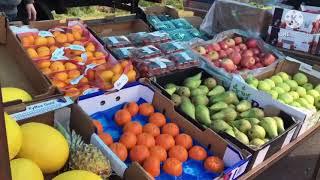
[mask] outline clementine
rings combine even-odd
[[[182,173],[182,164],[178,159],[174,158],[168,158],[165,162],[164,161],[163,170],[168,174],[175,176],[180,176]]]
[[[131,121],[131,122],[126,123],[123,129],[123,132],[130,132],[136,135],[137,135],[141,133],[142,133],[142,126],[139,122],[135,121]]]
[[[204,160],[207,156],[207,153],[205,149],[200,146],[194,146],[189,150],[189,154],[188,152],[190,158],[196,160],[200,161]]]
[[[168,154],[169,158],[175,158],[182,162],[185,162],[188,158],[188,154],[187,150],[183,147],[179,145],[176,145],[171,148],[169,150]]]
[[[221,173],[223,171],[224,167],[224,163],[219,157],[213,156],[211,156],[207,158],[204,163],[204,166],[206,170],[216,173]]]
[[[123,144],[127,149],[131,149],[132,148],[136,145],[137,141],[136,135],[130,132],[124,132],[120,138],[119,142]]]
[[[133,147],[130,152],[130,157],[131,161],[136,161],[141,164],[144,160],[150,156],[150,153],[147,147],[143,145],[137,145]]]
[[[101,123],[99,122],[101,121],[96,120],[92,120],[93,125],[96,127],[97,131],[98,135],[99,134],[103,133],[103,127]]]
[[[113,139],[111,135],[108,133],[102,133],[98,135],[101,139],[106,145],[109,145],[113,143]]]
[[[166,150],[168,150],[175,145],[175,143],[174,139],[171,135],[167,134],[159,134],[161,135],[157,136],[155,140],[157,146],[158,145],[162,147]]]
[[[162,162],[166,160],[167,158],[167,154],[166,150],[162,147],[158,145],[150,147],[149,152],[150,150],[150,156],[156,157]]]
[[[149,118],[149,122],[154,124],[158,126],[159,127],[161,127],[165,125],[166,124],[166,120],[165,116],[161,113],[157,112],[153,113],[152,113]]]
[[[119,158],[120,160],[125,161],[127,159],[128,153],[128,152],[125,146],[121,143],[112,143],[109,147]]]
[[[149,148],[155,145],[155,141],[153,136],[147,133],[142,133],[138,135],[137,136],[137,145],[143,145]]]
[[[193,144],[193,142],[191,136],[190,136],[186,134],[183,133],[178,135],[175,138],[175,144],[178,145],[179,145],[187,149],[187,150],[191,148]]]
[[[154,137],[158,137],[156,136],[160,135],[160,131],[159,126],[158,128],[155,124],[151,123],[147,123],[147,124],[143,126],[143,130],[141,130],[145,133],[147,133],[153,136]]]
[[[168,134],[173,136],[174,137],[178,135],[179,133],[179,127],[174,123],[169,123],[165,124],[162,128],[162,133],[164,134]]]
[[[120,126],[122,126],[131,121],[131,113],[130,115],[129,111],[125,110],[122,109],[122,110],[117,111],[115,115],[115,119],[116,123]]]
[[[135,102],[131,102],[127,103],[124,107],[124,109],[128,110],[130,112],[131,116],[135,116],[138,112],[139,111],[139,107],[137,103]]]
[[[140,114],[146,116],[150,116],[153,112],[154,114],[154,108],[152,104],[148,103],[144,103],[140,105],[139,106],[139,112]]]
[[[150,156],[151,157],[146,158],[143,164],[143,167],[151,176],[156,177],[160,175],[160,162],[158,158]]]

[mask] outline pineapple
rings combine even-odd
[[[105,180],[106,179],[110,176],[112,171],[110,163],[98,148],[91,144],[87,144],[83,142],[82,137],[72,130],[71,134],[67,130],[60,126],[58,128],[63,135],[64,135],[68,142],[70,151],[67,167],[68,170],[85,170],[90,171],[100,176]]]

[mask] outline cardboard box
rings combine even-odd
[[[173,104],[158,91],[155,91],[147,85],[138,83],[114,93],[98,95],[80,99],[78,103],[80,107],[82,107],[85,112],[90,115],[110,109],[128,102],[134,101],[136,102],[141,98],[153,104],[156,110],[165,114],[170,121],[176,123],[182,131],[192,136],[192,138],[204,146],[209,148],[214,154],[224,160],[225,165],[229,168],[215,178],[235,179],[241,175],[245,170],[249,160],[250,156],[246,151],[239,150],[230,143],[224,140],[211,130],[207,129],[203,131],[199,129],[174,110]],[[93,143],[99,147],[111,161],[111,164],[116,173],[125,179],[151,179],[151,178],[138,163],[134,162],[128,166],[123,162],[100,140]]]
[[[284,121],[286,130],[281,134],[277,137],[271,140],[260,147],[255,149],[240,142],[235,138],[225,133],[219,133],[220,136],[236,145],[241,149],[245,149],[252,154],[252,158],[249,163],[246,170],[247,171],[255,167],[272,155],[285,146],[291,141],[298,124],[296,124],[292,117],[276,108],[276,107],[267,103],[262,105],[258,103],[256,97],[251,99],[250,99],[254,107],[258,107],[263,109],[266,116],[277,116],[281,117]],[[168,83],[172,83],[180,85],[186,77],[190,77],[197,74],[197,73],[202,72],[202,79],[204,79],[212,76],[204,70],[200,68],[194,68],[174,73],[164,76],[156,78],[156,83],[154,83],[157,87],[161,89],[162,92],[169,100],[171,96],[164,90],[164,86]],[[187,119],[201,129],[208,129],[201,124],[197,120],[193,119],[183,112],[177,107],[174,107],[176,111]],[[218,80],[218,84],[221,85],[221,81]]]
[[[244,80],[237,77],[234,77],[231,83],[231,89],[237,92],[239,96],[245,99],[254,99],[261,106],[268,105],[266,104],[272,105],[277,108],[292,116],[298,124],[298,126],[294,134],[293,139],[294,139],[302,134],[311,127],[319,121],[320,116],[320,112],[315,110],[298,108],[287,105],[279,102],[279,101],[272,99],[271,95],[261,91],[254,89],[244,82]],[[275,70],[271,70],[260,75],[255,77],[260,80],[268,78],[280,72],[285,72],[289,74],[289,75],[293,75],[298,72],[302,72],[308,76],[309,82],[315,85],[320,84],[320,72],[316,70],[311,66],[295,60],[291,58],[287,58],[290,60],[281,61],[277,66]]]
[[[14,87],[18,88],[23,89],[28,92],[32,96],[33,100],[30,102],[23,103],[20,101],[5,103],[6,111],[8,112],[19,107],[23,109],[26,106],[38,103],[44,101],[48,99],[53,99],[58,97],[62,97],[62,93],[57,90],[51,83],[37,68],[32,62],[24,51],[24,50],[20,45],[20,43],[15,36],[9,29],[8,25],[3,16],[0,16],[0,32],[4,38],[3,40],[4,44],[0,46],[0,80],[3,87]]]
[[[267,42],[274,46],[275,46],[287,49],[300,51],[312,54],[316,53],[317,46],[319,42],[319,35],[315,34],[310,34],[303,32],[295,31],[287,29],[279,28],[270,26],[269,25]]]
[[[318,14],[309,13],[296,10],[287,9],[283,8],[274,8],[273,11],[273,15],[272,22],[271,26],[297,31],[305,32],[308,33],[315,34],[320,32],[320,18]]]

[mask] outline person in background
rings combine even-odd
[[[0,12],[5,12],[6,15],[10,22],[11,21],[17,20],[17,11],[18,13],[17,7],[21,2],[22,0],[4,0],[0,0]],[[30,21],[35,21],[36,19],[36,15],[37,13],[35,8],[33,4],[34,2],[34,0],[23,0],[24,2],[25,4],[27,14]]]

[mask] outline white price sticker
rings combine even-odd
[[[183,52],[179,54],[184,58],[184,59],[188,61],[193,59],[185,52]]]
[[[171,61],[167,59],[161,58],[152,58],[154,59],[149,59],[149,61],[150,61],[157,64],[162,69],[167,67],[166,63],[170,63]]]
[[[129,80],[127,75],[123,74],[119,77],[119,78],[114,84],[114,89],[120,90],[122,88],[127,84],[128,80]]]
[[[99,89],[97,88],[90,88],[84,91],[83,92],[82,94],[85,95],[91,94],[99,91]]]
[[[39,31],[38,35],[42,37],[53,37],[53,34],[51,32],[47,31]]]
[[[64,47],[60,47],[62,48],[57,48],[52,54],[51,59],[52,61],[65,60],[69,60],[69,58],[65,57],[64,54]]]
[[[85,75],[81,75],[77,77],[76,78],[71,80],[70,83],[70,84],[74,85],[79,84],[80,81],[84,76]]]
[[[120,43],[119,42],[116,37],[109,37],[108,39],[114,44]]]
[[[85,46],[80,45],[76,45],[72,44],[74,45],[69,45],[68,48],[72,50],[79,51],[84,51],[82,52],[86,51],[84,47]]]

